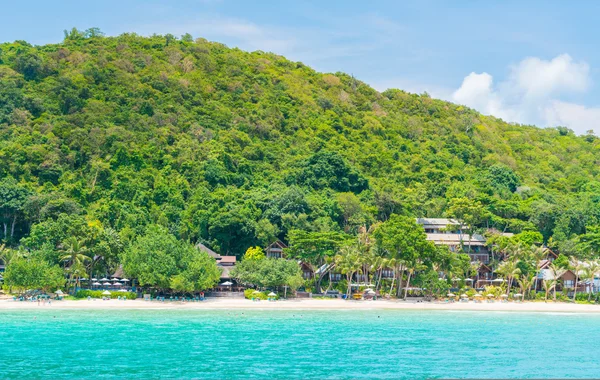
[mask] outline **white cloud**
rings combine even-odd
[[[529,57],[510,67],[510,72],[507,79],[495,85],[492,75],[485,73],[471,73],[465,77],[461,85],[451,96],[450,100],[473,108],[485,114],[490,114],[508,121],[545,126],[565,125],[580,134],[592,128],[600,132],[600,126],[596,126],[595,122],[600,116],[600,108],[587,108],[581,105],[560,101],[561,96],[576,93],[584,93],[590,86],[589,65],[584,62],[576,62],[567,54],[562,54],[549,61],[534,57]]]
[[[559,126],[557,125],[566,126],[581,134],[589,130],[600,131],[600,107],[586,107],[582,105],[554,100],[548,104],[544,110],[544,118],[550,125]]]
[[[499,117],[506,117],[506,111],[502,105],[502,101],[500,97],[493,88],[493,78],[490,74],[486,73],[479,74],[472,72],[464,79],[460,88],[455,91],[452,95],[453,100],[461,104],[469,105],[471,107],[479,110],[484,113],[495,115]]]
[[[525,59],[515,66],[511,67],[511,76],[508,84],[515,85],[523,92],[524,96],[530,98],[547,97],[554,94],[559,94],[563,92],[581,92],[586,90],[590,84],[588,63],[582,62],[574,62],[572,58],[567,54],[562,54],[549,61],[542,60],[535,57],[530,57]]]

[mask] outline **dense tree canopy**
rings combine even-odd
[[[249,246],[264,246],[277,238],[290,243],[295,256],[311,256],[316,265],[333,256],[345,234],[356,234],[358,227],[386,220],[393,214],[414,217],[454,216],[464,221],[472,231],[488,226],[507,232],[540,231],[543,241],[565,249],[596,249],[591,239],[577,239],[600,222],[599,140],[591,136],[577,136],[565,127],[544,129],[505,122],[458,105],[399,90],[378,91],[345,73],[323,74],[269,52],[246,52],[202,39],[156,35],[147,38],[132,34],[106,38],[98,29],[72,30],[66,33],[63,43],[33,46],[23,41],[0,43],[0,211],[2,239],[11,246],[60,251],[70,235],[84,241],[92,259],[113,270],[125,249],[124,259],[135,256],[143,248],[156,247],[161,270],[143,282],[169,287],[180,265],[178,240],[203,243],[222,254],[242,255]],[[155,242],[146,228],[159,225],[174,238]],[[188,288],[197,279],[177,277],[177,287]]]

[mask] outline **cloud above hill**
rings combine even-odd
[[[600,115],[600,108],[588,107],[563,101],[562,97],[586,92],[591,87],[590,68],[586,62],[577,62],[569,54],[561,54],[550,60],[545,60],[535,57],[529,57],[510,67],[507,79],[496,84],[492,75],[488,73],[471,73],[464,78],[461,86],[448,97],[451,101],[469,106],[485,114],[493,115],[508,121],[536,124],[547,126],[564,125],[581,134],[590,129],[597,129],[594,124]]]

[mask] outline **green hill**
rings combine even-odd
[[[392,89],[381,93],[345,73],[324,74],[269,52],[247,52],[193,37],[123,35],[105,38],[94,29],[83,33],[73,29],[60,44],[33,46],[23,41],[0,44],[0,201],[4,241],[34,248],[60,244],[67,236],[115,233],[125,245],[151,223],[165,226],[180,239],[204,243],[222,254],[242,254],[249,246],[264,245],[276,237],[286,241],[288,230],[355,232],[359,226],[386,219],[393,213],[414,216],[444,217],[455,198],[469,198],[486,211],[476,224],[514,232],[534,228],[564,244],[600,219],[599,142],[594,136],[577,136],[566,128],[545,129],[509,123],[448,102]],[[111,240],[94,236],[103,245]]]

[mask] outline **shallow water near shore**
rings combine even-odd
[[[509,313],[393,310],[351,311],[168,310],[0,310],[0,378],[207,378],[211,379],[261,378],[332,378],[336,379],[371,378],[590,378],[600,375],[600,352],[595,345],[600,333],[600,315],[547,313]]]

